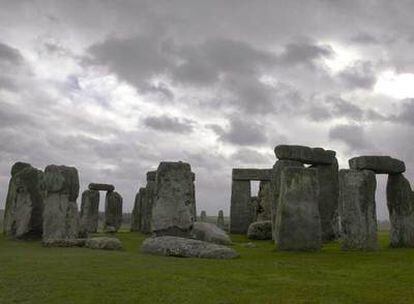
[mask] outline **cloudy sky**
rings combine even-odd
[[[232,167],[270,168],[276,160],[272,149],[279,144],[298,144],[336,149],[341,167],[346,168],[349,157],[365,154],[389,155],[406,160],[408,178],[414,181],[414,34],[414,1],[361,1],[316,0],[278,1],[150,1],[51,1],[0,1],[0,206],[4,206],[10,168],[15,161],[26,161],[41,169],[51,163],[73,165],[79,169],[83,190],[89,182],[112,182],[124,197],[125,210],[131,210],[134,194],[145,182],[145,171],[155,169],[161,160],[182,160],[190,163],[196,175],[197,208],[212,214],[223,208],[228,215]],[[378,199],[380,217],[387,216],[382,195]],[[379,192],[383,194],[385,178],[380,177]]]

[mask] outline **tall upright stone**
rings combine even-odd
[[[142,217],[141,210],[141,196],[139,192],[139,190],[135,197],[133,210],[131,216],[131,226],[130,231],[133,232],[139,232],[141,229],[141,215]]]
[[[145,233],[146,234],[151,232],[151,224],[152,204],[153,200],[151,200],[152,196],[147,193],[148,192],[146,187],[143,187],[139,189],[139,193],[141,208],[141,219],[140,224],[141,224],[140,228],[141,232]]]
[[[374,171],[364,170],[346,170],[344,169],[339,171],[339,209],[341,220],[342,250],[374,250],[378,248],[377,237],[377,224],[375,204],[376,179]]]
[[[390,222],[391,226],[390,233],[390,245],[393,247],[414,247],[414,194],[411,188],[409,181],[405,178],[403,174],[391,174],[388,176],[387,187],[387,204],[390,216]]]
[[[219,228],[224,230],[225,226],[224,219],[224,215],[223,210],[219,210],[217,220],[217,225]]]
[[[336,157],[331,165],[313,165],[312,168],[314,168],[318,171],[319,189],[319,209],[321,221],[322,235],[322,242],[328,242],[337,238],[338,225],[339,225],[337,217],[339,191],[338,168],[338,163]]]
[[[73,239],[79,237],[79,215],[76,201],[79,194],[79,178],[77,169],[73,167],[50,165],[45,168],[45,183],[47,194],[44,201],[43,224],[43,241],[49,241],[67,239]]]
[[[256,212],[256,221],[264,221],[271,220],[272,199],[271,190],[271,186],[270,181],[260,181],[259,187],[258,198],[258,202]]]
[[[272,239],[276,241],[276,220],[279,200],[280,192],[281,175],[283,168],[290,167],[295,167],[302,168],[303,164],[299,161],[285,160],[278,160],[273,167],[271,174],[270,190],[271,200],[271,211],[272,233]]]
[[[105,205],[105,211],[104,232],[117,232],[120,228],[122,224],[122,209],[123,201],[122,197],[118,192],[114,191],[106,192]]]
[[[232,183],[231,204],[230,213],[230,232],[237,234],[245,234],[247,231],[249,226],[254,220],[255,213],[255,209],[251,201],[251,188],[250,181],[242,180],[233,180]]]
[[[200,221],[202,222],[206,222],[207,220],[207,215],[205,210],[202,210],[200,214]]]
[[[100,196],[98,190],[86,190],[82,193],[81,200],[80,225],[80,229],[81,235],[86,236],[90,233],[96,233],[98,229],[99,215],[99,206]]]
[[[307,168],[287,167],[282,170],[281,179],[279,203],[276,223],[277,227],[276,234],[276,242],[278,250],[313,251],[321,249],[321,230],[318,201],[318,178],[316,169]]]
[[[19,239],[34,238],[41,238],[43,229],[43,203],[44,195],[43,172],[34,168],[29,164],[20,162],[16,162],[12,167],[11,176],[6,200],[3,231],[6,236]]]
[[[181,162],[161,162],[157,170],[155,186],[156,195],[152,210],[152,231],[157,235],[165,235],[186,236],[190,235],[194,220],[194,209],[195,200],[193,180],[190,164]]]

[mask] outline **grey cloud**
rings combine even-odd
[[[15,64],[19,64],[23,62],[23,58],[19,50],[1,42],[0,43],[0,60],[5,61],[9,63]]]
[[[267,138],[266,131],[265,127],[261,124],[256,122],[234,117],[230,119],[230,126],[226,131],[219,126],[209,126],[218,134],[221,141],[233,144],[242,146],[257,145],[261,145],[267,142]]]
[[[367,61],[356,61],[353,65],[349,67],[345,70],[338,74],[338,78],[350,89],[372,89],[372,88],[376,82],[376,75],[372,63]]]
[[[317,45],[312,43],[306,42],[297,42],[293,43],[290,43],[285,46],[285,50],[283,52],[279,57],[279,63],[285,65],[298,65],[302,64],[309,65],[313,66],[315,60],[323,58],[327,58],[331,57],[334,53],[333,49],[328,45]]]
[[[175,133],[189,133],[193,131],[194,125],[194,121],[186,119],[180,119],[176,117],[170,117],[166,115],[161,116],[154,116],[148,117],[144,119],[144,124],[148,127],[156,130]]]
[[[370,146],[370,141],[366,136],[363,127],[358,125],[353,125],[343,124],[341,125],[337,125],[329,130],[329,138],[332,140],[336,140],[344,142],[349,148],[352,152],[360,151]]]

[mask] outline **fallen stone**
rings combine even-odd
[[[192,237],[198,240],[214,243],[224,245],[229,245],[231,244],[231,240],[227,233],[218,227],[214,224],[203,222],[195,222],[193,226],[192,233]]]
[[[405,169],[405,164],[403,161],[393,158],[389,156],[359,156],[361,157],[356,157],[349,160],[350,169],[359,170],[369,170],[373,171],[378,174],[396,174],[405,172],[406,168]]]
[[[346,170],[344,169],[339,171],[339,210],[341,221],[341,230],[342,250],[375,250],[378,248],[377,237],[377,223],[375,205],[375,200],[376,180],[374,171],[362,170]]]
[[[162,237],[149,238],[144,241],[141,248],[142,252],[149,254],[177,257],[199,258],[218,259],[232,259],[238,257],[239,255],[236,251],[228,247],[224,246],[192,239],[170,236],[160,236]]]
[[[10,180],[6,199],[3,228],[4,234],[9,237],[19,239],[24,239],[41,238],[43,229],[43,220],[44,196],[45,194],[43,181],[44,175],[42,171],[34,168],[29,164],[18,162],[12,166],[12,176]]]
[[[391,228],[390,229],[390,243],[391,247],[414,247],[414,194],[411,188],[409,181],[405,178],[403,174],[388,175],[387,188],[387,204],[389,212]]]
[[[90,233],[96,233],[98,229],[99,213],[99,202],[100,198],[98,190],[85,190],[82,194],[81,202],[80,223],[80,231],[83,236],[87,236],[89,232]]]
[[[79,224],[80,220],[76,200],[79,194],[79,179],[77,169],[73,167],[51,165],[46,167],[45,172],[45,186],[47,191],[47,195],[44,201],[43,222],[43,241],[59,240],[66,239],[76,239],[79,235]]]
[[[335,160],[335,151],[330,150],[326,150],[322,148],[313,148],[305,146],[293,145],[280,145],[275,147],[275,153],[277,158],[281,160],[287,160],[298,161],[302,163],[309,164],[332,164]]]
[[[246,242],[248,243],[243,243],[242,246],[246,248],[256,248],[257,246],[257,245],[251,242]]]
[[[90,183],[88,187],[91,190],[104,191],[108,191],[110,192],[115,190],[115,189],[114,185],[109,184],[95,183]]]
[[[112,233],[116,232],[120,229],[122,222],[122,208],[123,200],[121,196],[118,192],[114,191],[115,192],[107,192],[105,202],[105,212],[104,231]]]
[[[193,175],[189,164],[181,162],[161,162],[157,171],[155,189],[156,192],[155,199],[152,209],[152,218],[151,225],[152,231],[156,236],[164,235],[187,236],[190,234],[193,224],[195,220],[194,215],[194,210],[195,201]]]
[[[64,239],[46,240],[42,241],[42,245],[46,247],[84,247],[86,242],[86,239],[82,238],[78,239]]]
[[[247,237],[250,239],[259,240],[271,240],[272,238],[272,224],[270,220],[266,220],[268,221],[261,221],[255,222],[250,225],[247,233]]]
[[[278,250],[313,251],[320,250],[321,246],[321,229],[318,200],[318,192],[319,194],[317,171],[309,168],[301,168],[287,167],[282,170],[279,203],[276,223],[277,227],[276,232],[276,241]]]
[[[92,249],[113,250],[121,250],[122,248],[122,244],[120,240],[116,238],[110,237],[95,237],[93,238],[88,238],[85,243],[85,247],[88,248]]]

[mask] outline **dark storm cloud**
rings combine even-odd
[[[306,42],[300,42],[290,43],[285,46],[285,50],[283,52],[279,57],[279,63],[285,65],[301,65],[301,64],[313,66],[315,64],[315,60],[323,58],[329,58],[333,56],[334,52],[332,48],[328,45],[317,45],[312,43]]]
[[[180,119],[176,117],[172,117],[165,115],[161,116],[154,116],[148,117],[144,119],[144,125],[155,130],[176,133],[189,133],[193,131],[194,126],[195,122],[187,119]]]
[[[23,58],[20,53],[19,50],[1,42],[0,43],[0,61],[5,61],[9,63],[15,64],[19,64],[23,62]]]

